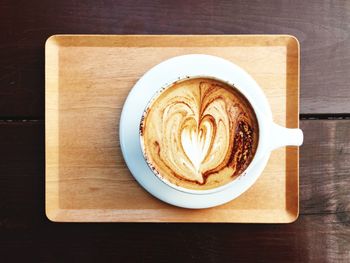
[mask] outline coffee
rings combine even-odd
[[[257,119],[252,107],[246,98],[234,87],[218,80],[207,78],[192,78],[177,82],[162,91],[153,100],[144,113],[140,128],[142,146],[146,160],[153,171],[166,180],[175,185],[189,189],[200,190],[212,189],[229,183],[243,173],[252,160],[256,151],[259,135]]]

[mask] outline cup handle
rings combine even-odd
[[[271,151],[278,148],[285,146],[298,146],[302,145],[303,141],[303,133],[301,129],[295,128],[294,129],[286,128],[277,124],[273,122],[271,126],[271,131],[269,135],[271,141],[270,142],[269,147]]]

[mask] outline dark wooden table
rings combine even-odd
[[[21,259],[38,262],[65,262],[69,261],[90,262],[113,258],[115,262],[143,261],[148,262],[166,261],[243,262],[350,262],[350,37],[350,4],[347,0],[275,1],[191,1],[185,0],[169,1],[118,1],[106,0],[68,1],[40,1],[0,0],[0,208],[0,262],[15,262]],[[304,131],[305,141],[300,154],[300,218],[294,223],[285,225],[263,224],[143,224],[130,223],[114,224],[68,224],[52,223],[45,217],[44,202],[44,44],[47,37],[58,33],[104,34],[293,34],[301,41],[301,127]]]

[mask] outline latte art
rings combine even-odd
[[[214,188],[225,184],[233,180],[244,171],[251,161],[256,151],[258,139],[258,129],[256,117],[252,108],[247,100],[234,88],[217,80],[205,78],[195,78],[179,82],[164,90],[150,105],[144,115],[140,129],[144,153],[147,161],[153,170],[162,177],[174,184],[187,188],[201,190]]]

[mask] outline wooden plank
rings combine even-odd
[[[303,145],[300,149],[300,203],[302,214],[327,213],[335,213],[350,212],[350,139],[350,120],[325,120],[321,121],[313,120],[302,120],[301,127],[304,131],[305,136]]]
[[[44,146],[44,123],[40,121],[12,122],[0,121],[0,209],[0,232],[6,230],[27,229],[35,220],[42,220],[43,214],[38,213],[44,205],[44,171],[45,167]]]
[[[15,180],[18,177],[40,177],[44,171],[44,166],[45,162],[44,155],[44,146],[45,140],[44,125],[43,121],[0,121],[0,176],[9,176]]]
[[[350,256],[348,248],[350,244],[349,237],[350,233],[348,223],[340,219],[335,215],[302,215],[297,222],[289,225],[262,224],[258,225],[226,224],[62,224],[47,223],[43,220],[1,231],[0,242],[0,250],[2,257],[2,262],[16,262],[23,257],[34,258],[40,262],[64,262],[74,259],[81,261],[92,262],[104,260],[122,262],[168,262],[169,258],[181,262],[233,262],[268,262],[349,262]]]
[[[343,148],[343,153],[349,154],[350,143],[345,139],[350,129],[350,121],[305,120],[300,123],[305,133],[305,144],[301,150],[301,215],[295,223],[286,225],[266,224],[61,224],[49,222],[45,216],[44,201],[44,143],[43,138],[44,122],[9,123],[0,122],[0,168],[0,251],[2,262],[15,261],[24,258],[34,258],[40,261],[60,262],[75,259],[88,262],[112,258],[118,261],[143,261],[147,262],[166,261],[170,257],[179,261],[201,261],[226,262],[235,259],[240,262],[252,262],[259,260],[265,262],[349,262],[350,232],[349,224],[350,210],[345,206],[339,210],[331,204],[343,204],[350,199],[340,190],[328,195],[329,187],[321,187],[326,178],[332,178],[332,185],[346,189],[350,188],[349,180],[344,180],[344,171],[350,171],[349,162],[339,162],[337,169],[329,169],[334,160],[330,156],[340,157],[328,142],[332,142],[336,149]],[[320,141],[322,151],[315,151],[316,140]],[[326,176],[321,174],[322,170],[328,171]],[[317,160],[310,163],[311,157]]]
[[[50,35],[59,33],[120,34],[269,34],[293,34],[300,40],[302,56],[301,63],[301,113],[337,113],[350,112],[350,105],[347,99],[350,95],[348,69],[350,65],[350,38],[348,38],[348,26],[350,22],[350,8],[346,1],[340,0],[313,1],[250,1],[248,5],[245,1],[203,1],[192,3],[189,9],[187,1],[128,1],[98,1],[88,0],[83,4],[72,1],[17,1],[5,0],[0,3],[1,30],[0,43],[0,116],[9,118],[19,116],[43,119],[44,99],[44,42]]]
[[[300,209],[301,214],[349,212],[350,210],[349,204],[350,194],[348,190],[350,186],[349,174],[350,168],[349,158],[350,152],[350,120],[303,120],[300,125],[305,134],[304,144],[300,150]],[[21,178],[28,183],[34,176],[43,179],[44,165],[44,131],[43,122],[31,122],[22,123],[18,122],[0,122],[1,143],[0,152],[1,159],[0,162],[1,176],[2,180],[9,180],[9,184]],[[18,193],[9,187],[11,198],[18,198],[10,192]],[[25,191],[25,184],[18,191]],[[6,196],[3,191],[0,191],[4,199]],[[37,183],[31,186],[38,187],[41,185]],[[21,199],[22,193],[17,197]],[[35,191],[39,188],[33,188]],[[42,187],[44,183],[42,180]]]

